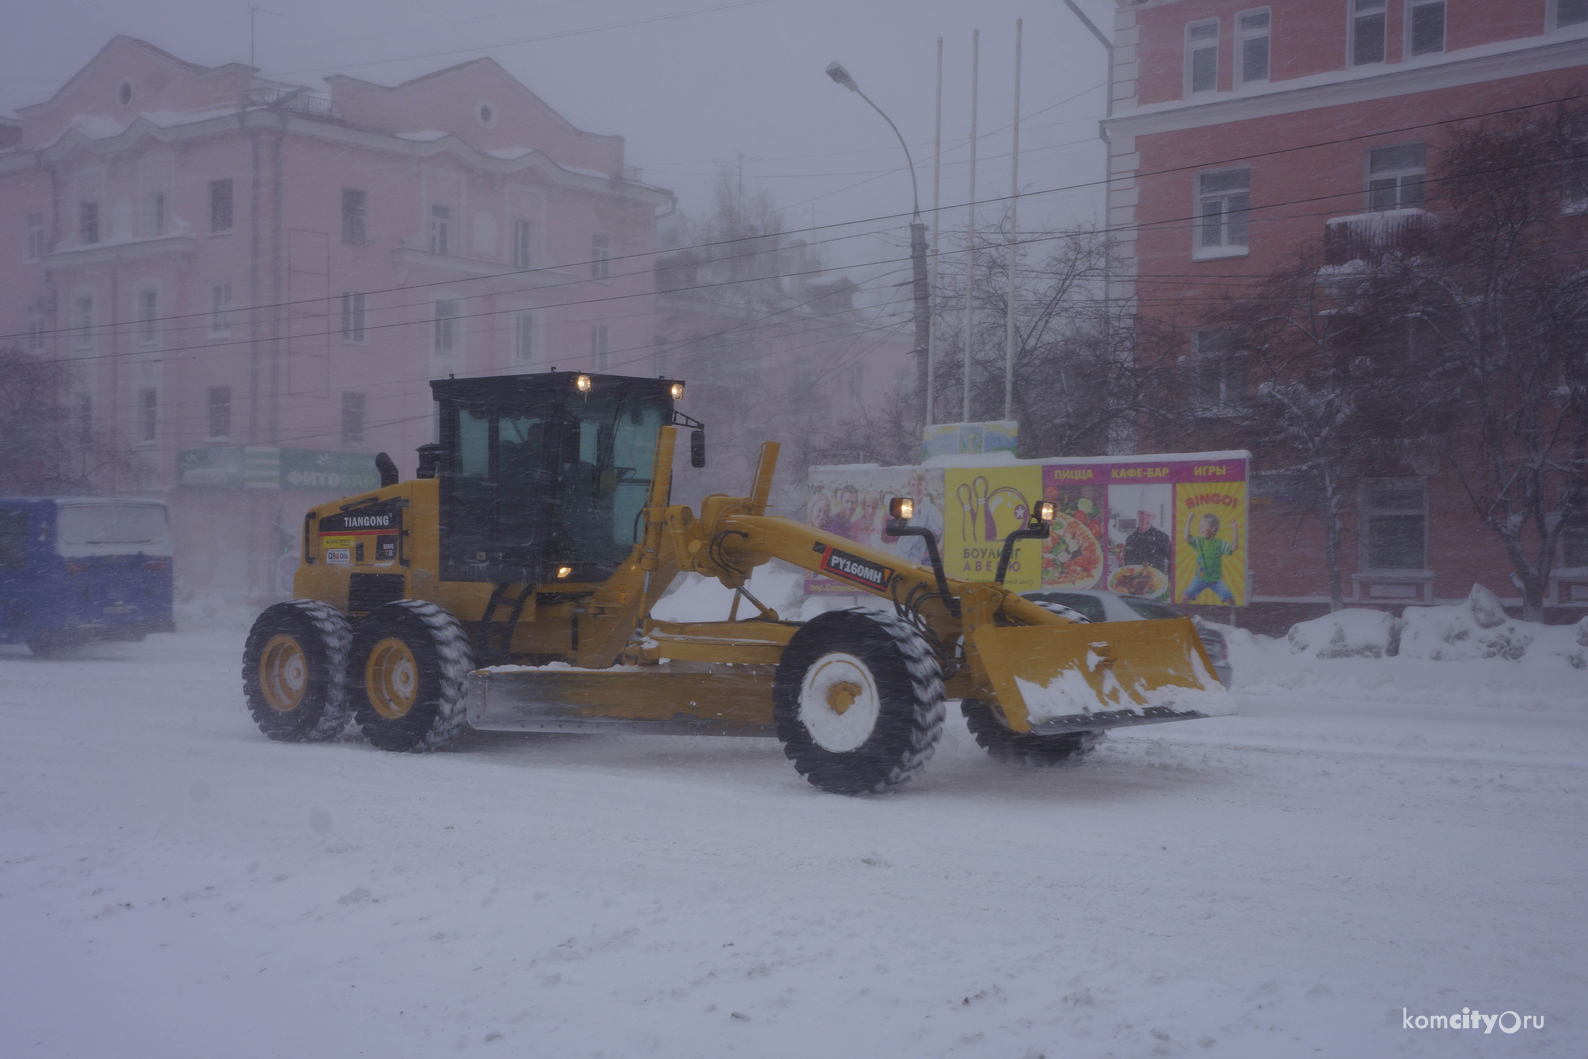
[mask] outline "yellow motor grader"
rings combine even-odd
[[[382,486],[306,512],[294,598],[263,611],[246,640],[242,673],[249,710],[265,735],[283,741],[329,740],[353,717],[373,745],[397,752],[442,747],[467,727],[524,731],[613,731],[776,736],[799,772],[820,789],[847,794],[891,791],[922,770],[940,740],[946,698],[958,699],[974,736],[994,757],[1030,764],[1054,764],[1086,752],[1108,728],[1233,713],[1190,620],[1087,624],[1011,593],[1000,584],[1017,539],[1048,537],[1048,504],[1006,541],[996,582],[965,582],[946,577],[933,534],[910,524],[911,499],[894,499],[888,533],[925,537],[930,567],[767,513],[778,446],[764,443],[749,496],[705,496],[698,512],[669,502],[678,428],[691,428],[691,462],[705,462],[702,425],[674,410],[684,383],[667,380],[556,372],[430,383],[440,411],[440,442],[421,447],[418,476],[404,483],[387,455],[377,458]],[[804,622],[785,620],[749,593],[750,572],[774,557],[886,600],[883,608],[831,610]],[[650,617],[652,608],[681,573],[714,576],[736,594],[723,621],[669,622]]]

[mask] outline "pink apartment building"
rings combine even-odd
[[[1142,316],[1172,321],[1190,331],[1185,354],[1211,362],[1204,377],[1239,386],[1240,364],[1223,369],[1209,359],[1240,353],[1221,349],[1214,332],[1196,332],[1195,312],[1241,284],[1279,269],[1304,241],[1373,227],[1374,212],[1417,212],[1444,122],[1556,99],[1588,87],[1588,0],[1116,0],[1111,117],[1103,123],[1110,146],[1109,221],[1125,264],[1110,294],[1134,303]],[[1365,482],[1345,531],[1347,593],[1357,606],[1457,601],[1478,581],[1519,605],[1502,545],[1480,525],[1456,483],[1437,468],[1406,466],[1398,477]],[[1253,621],[1276,626],[1320,612],[1328,599],[1320,525],[1280,520],[1261,490],[1252,499]],[[1588,532],[1568,536],[1547,601],[1560,619],[1588,609]],[[1588,217],[1566,210],[1559,223],[1578,227],[1580,244],[1588,248]],[[1264,472],[1264,453],[1255,453],[1254,470]]]
[[[68,360],[75,370],[74,411],[102,442],[131,455],[131,470],[98,484],[103,491],[165,496],[171,505],[181,578],[191,584],[267,595],[294,563],[301,512],[311,504],[373,485],[372,453],[389,451],[407,477],[416,446],[432,440],[430,378],[574,368],[640,374],[657,370],[653,255],[658,211],[672,207],[670,192],[641,183],[625,163],[623,138],[580,131],[487,58],[387,87],[340,74],[327,78],[329,95],[261,78],[245,64],[199,67],[134,38],[117,36],[53,96],[0,126],[0,333],[37,355]]]

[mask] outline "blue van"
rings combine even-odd
[[[27,643],[34,654],[45,656],[94,640],[138,641],[151,632],[174,632],[172,546],[166,507],[160,501],[97,497],[0,498],[0,643]]]

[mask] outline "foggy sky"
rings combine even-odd
[[[829,61],[842,61],[866,93],[896,121],[914,153],[923,210],[931,206],[936,37],[945,37],[942,204],[962,204],[967,192],[971,30],[982,29],[977,198],[1008,195],[1015,17],[1025,18],[1020,177],[1022,225],[1092,223],[1102,210],[1099,187],[1043,193],[1100,178],[1105,157],[1096,130],[1105,104],[1106,51],[1059,1],[965,0],[506,0],[266,0],[256,19],[257,64],[264,76],[321,88],[319,77],[338,71],[387,85],[479,56],[490,56],[581,129],[626,137],[628,163],[642,168],[641,179],[676,191],[683,210],[703,210],[720,166],[737,172],[769,189],[791,229],[858,221],[909,211],[911,187],[897,139],[865,102],[823,75]],[[202,0],[62,0],[14,11],[0,40],[0,114],[46,99],[118,32],[145,39],[183,59],[207,65],[249,60],[248,4]],[[896,255],[907,216],[819,233],[814,238],[854,235],[817,251],[830,263],[869,273],[864,263]],[[1078,0],[1105,32],[1111,31],[1111,0]],[[943,228],[963,229],[965,210],[940,214]],[[625,26],[619,24],[683,12],[698,14]],[[892,227],[892,238],[864,234]]]

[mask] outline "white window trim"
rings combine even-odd
[[[1212,170],[1200,171],[1193,174],[1192,233],[1192,261],[1213,260],[1250,256],[1250,205],[1248,209],[1248,235],[1246,243],[1235,245],[1204,246],[1202,242],[1203,223],[1201,181],[1204,176],[1218,175],[1224,173],[1245,171],[1248,175],[1247,195],[1250,200],[1250,167],[1238,166]]]
[[[1217,93],[1219,76],[1221,22],[1217,19],[1200,19],[1187,23],[1184,30],[1183,49],[1183,97],[1187,99],[1207,97]],[[1214,61],[1213,66],[1214,70],[1213,87],[1202,90],[1193,90],[1193,53],[1191,35],[1193,28],[1211,25],[1217,27],[1213,41]]]
[[[91,352],[95,349],[97,336],[95,332],[99,307],[99,302],[96,291],[82,289],[73,291],[68,307],[68,319],[71,348],[76,351]],[[89,309],[87,321],[80,324],[78,314],[78,301],[84,298],[89,299]]]
[[[591,272],[593,281],[601,283],[610,283],[612,278],[612,237],[608,234],[596,233],[591,236]],[[597,239],[604,241],[604,245],[597,246]]]
[[[464,344],[464,330],[462,324],[464,299],[457,297],[447,297],[439,296],[431,303],[430,324],[430,351],[432,356],[450,358],[456,358],[462,356]],[[440,307],[443,303],[453,305],[453,314],[448,318],[451,322],[450,334],[451,348],[442,350],[439,346],[439,335]]]
[[[1447,54],[1448,44],[1449,17],[1450,13],[1448,0],[1406,0],[1403,18],[1402,62],[1409,64],[1421,64],[1440,60]],[[1412,18],[1413,8],[1427,5],[1437,2],[1446,8],[1440,49],[1419,56],[1413,54]]]
[[[365,346],[369,345],[368,336],[368,296],[366,291],[341,291],[341,299],[339,305],[341,327],[340,332],[341,341],[345,344]],[[357,297],[361,299],[358,305],[356,334],[351,333],[347,325],[349,317],[346,300],[352,297]]]
[[[1577,23],[1563,27],[1559,25],[1559,0],[1547,0],[1546,23],[1546,34],[1559,34],[1576,35],[1588,33],[1588,21]]]
[[[24,216],[25,247],[24,252],[24,260],[29,262],[41,260],[47,251],[48,238],[47,234],[48,230],[43,211],[31,211]],[[35,240],[34,233],[38,233],[37,243],[41,252],[37,254],[33,253]],[[31,219],[35,216],[39,217],[40,223],[36,226],[32,224]]]
[[[158,442],[160,401],[158,387],[139,387],[136,410],[137,418],[137,448],[153,448]],[[154,436],[146,436],[146,429],[149,425],[145,403],[145,397],[149,394],[154,394]]]
[[[1409,141],[1402,143],[1381,144],[1365,148],[1363,154],[1363,213],[1384,212],[1373,210],[1373,196],[1372,183],[1374,179],[1388,179],[1419,174],[1423,176],[1425,201],[1427,192],[1426,185],[1427,170],[1425,141]],[[1420,167],[1405,167],[1374,173],[1372,169],[1372,155],[1374,151],[1389,148],[1415,145],[1421,143],[1424,147],[1425,164]],[[1397,184],[1395,209],[1424,208],[1420,206],[1416,207],[1408,207],[1401,204],[1401,192],[1399,182]]]
[[[238,222],[240,180],[234,176],[220,175],[204,183],[204,226],[209,238],[220,238],[232,236]],[[212,229],[213,209],[213,185],[225,180],[231,180],[231,225],[223,229]]]
[[[1428,478],[1419,476],[1401,476],[1363,479],[1357,496],[1358,574],[1383,576],[1406,575],[1422,575],[1428,573],[1429,548],[1430,514]],[[1370,509],[1367,503],[1368,489],[1375,484],[1386,484],[1391,488],[1417,488],[1421,490],[1422,498],[1421,516],[1423,521],[1423,568],[1374,568],[1369,566],[1370,545],[1368,521],[1373,514],[1411,514],[1411,510],[1385,509]]]
[[[1357,62],[1354,51],[1355,45],[1356,0],[1346,0],[1346,66],[1347,70],[1363,67],[1385,66],[1389,64],[1389,51],[1388,16],[1390,0],[1386,0],[1381,14],[1385,21],[1384,45],[1384,55],[1381,59],[1365,62]]]
[[[509,363],[516,365],[532,365],[544,360],[543,352],[544,348],[541,314],[537,309],[527,307],[513,310],[513,324],[509,337],[510,346],[509,355]],[[520,358],[519,351],[520,320],[527,317],[529,322],[530,354],[529,358]]]
[[[161,306],[160,290],[158,286],[143,286],[136,289],[135,300],[135,344],[142,349],[152,349],[159,347],[161,335]],[[144,299],[147,294],[154,294],[154,316],[146,320],[143,314]]]
[[[235,302],[230,290],[222,306],[216,307],[213,290],[217,287],[232,288],[229,282],[209,284],[209,306],[207,330],[208,337],[229,337],[233,332],[231,317]],[[216,327],[217,317],[224,321],[223,326]]]
[[[1234,40],[1234,84],[1237,90],[1245,87],[1260,88],[1268,85],[1272,78],[1274,56],[1273,37],[1274,20],[1271,8],[1259,7],[1240,11],[1235,15],[1233,24]],[[1268,66],[1267,75],[1260,79],[1246,80],[1244,68],[1244,41],[1259,36],[1265,36],[1268,42]],[[1243,33],[1240,25],[1244,17],[1261,13],[1269,16],[1268,26],[1263,34]]]

